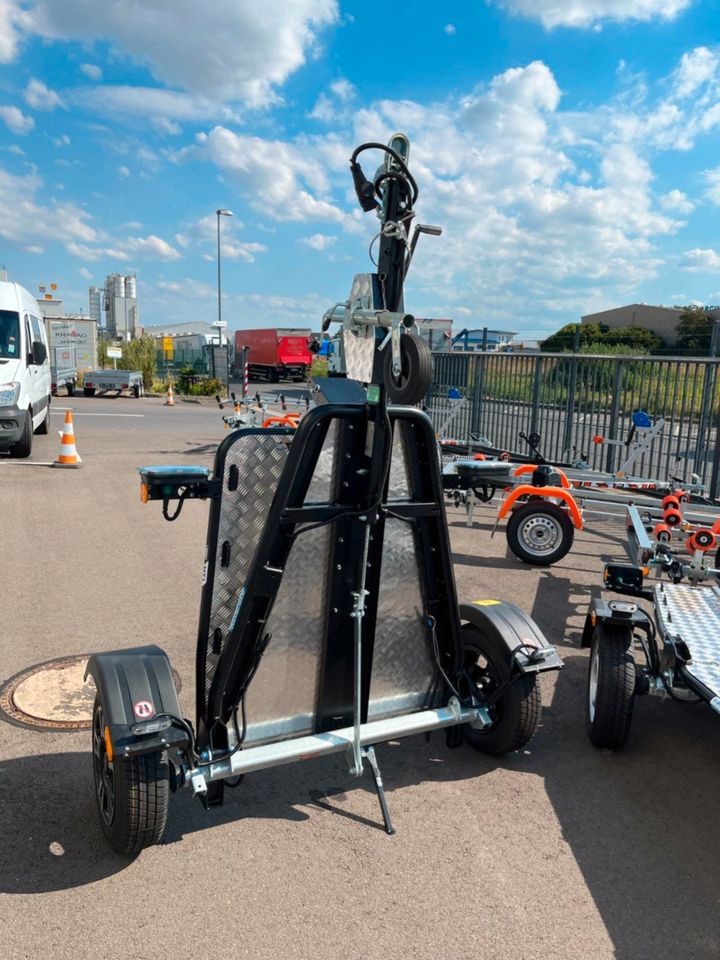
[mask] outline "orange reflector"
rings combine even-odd
[[[111,739],[110,734],[110,730],[109,726],[105,726],[104,737],[106,748],[107,757],[109,762],[112,762],[113,758],[113,751]]]
[[[149,487],[147,484],[141,483],[140,488],[140,499],[142,503],[147,503],[149,498]]]
[[[592,442],[597,445],[603,444],[604,442],[604,437],[599,435],[597,435],[592,438]]]
[[[648,577],[650,572],[649,567],[643,566],[645,567],[641,567],[643,576]]]
[[[593,611],[590,616],[591,623],[594,628],[596,625],[597,617],[595,612]]]

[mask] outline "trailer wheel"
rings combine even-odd
[[[75,396],[75,381],[69,381],[66,386],[67,396],[71,398]]]
[[[134,385],[133,388],[133,395],[136,399],[141,397],[141,389],[140,385]]]
[[[21,436],[19,440],[12,446],[11,451],[12,456],[19,458],[26,458],[30,456],[32,451],[33,435],[33,430],[32,417],[29,409],[25,415],[25,419]]]
[[[405,334],[400,337],[400,348],[401,370],[399,377],[395,377],[392,370],[392,352],[389,344],[384,348],[383,371],[385,384],[389,399],[394,403],[408,405],[419,403],[427,394],[432,382],[432,354],[425,341],[413,334]]]
[[[83,392],[85,397],[94,397],[95,395],[95,388],[84,387]]]
[[[544,501],[535,501],[522,506],[513,511],[506,528],[506,537],[509,548],[519,559],[528,564],[540,566],[549,566],[563,558],[571,548],[574,538],[574,529],[572,521],[566,511],[558,505]]]
[[[536,682],[537,674],[517,674],[501,696],[489,709],[493,722],[491,726],[481,730],[474,730],[468,726],[465,730],[465,739],[476,750],[493,755],[505,754],[519,749],[529,742],[536,731],[540,719],[541,705],[540,691]],[[484,634],[475,625],[465,624],[461,627],[464,667],[476,684],[488,697],[509,679],[512,667],[509,658],[509,651],[504,643]]]
[[[105,736],[105,715],[100,697],[96,696],[93,712],[93,725],[92,734],[95,793],[102,832],[113,849],[123,855],[133,855],[160,840],[167,821],[169,794],[169,767],[167,756],[160,752],[146,754],[130,759],[108,758]]]
[[[590,740],[596,747],[619,750],[625,743],[629,733],[634,702],[635,680],[635,666],[632,651],[632,627],[598,624],[593,633],[588,675],[586,710],[587,732]]]

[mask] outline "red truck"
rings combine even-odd
[[[300,381],[305,379],[313,360],[313,356],[307,346],[312,335],[310,329],[269,328],[267,329],[241,330],[235,332],[235,361],[237,372],[241,374],[239,367],[242,363],[243,351],[244,347],[248,347],[249,379],[263,379],[275,383],[282,379]]]

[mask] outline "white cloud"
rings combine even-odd
[[[131,237],[126,240],[123,245],[124,249],[131,255],[138,255],[146,258],[167,261],[177,260],[181,257],[180,253],[163,239],[154,235],[150,235],[146,237]]]
[[[148,67],[157,81],[215,100],[238,100],[252,106],[264,105],[274,100],[276,88],[304,63],[318,41],[320,31],[338,20],[337,0],[225,0],[214,0],[209,4],[199,4],[194,0],[150,0],[134,5],[130,16],[126,0],[105,0],[101,5],[83,0],[36,0],[25,16],[26,29],[51,39],[108,40],[119,50]]]
[[[20,29],[26,19],[26,15],[17,0],[0,0],[0,63],[8,63],[14,60],[17,55],[20,37]]]
[[[321,195],[329,192],[327,177],[319,165],[302,150],[282,141],[270,141],[255,137],[239,135],[224,127],[218,125],[208,134],[198,134],[198,151],[217,166],[244,190],[252,206],[268,216],[281,221],[308,220],[318,219],[341,222],[344,218],[340,210]]]
[[[695,205],[683,192],[677,189],[674,189],[659,198],[660,205],[665,210],[674,211],[680,214],[685,214],[689,213],[694,209]]]
[[[703,84],[714,78],[718,73],[718,56],[717,51],[713,52],[703,45],[683,55],[674,76],[675,90],[676,97],[685,98],[691,95]]]
[[[24,152],[20,146],[16,144],[12,144],[7,148],[10,153],[20,156],[25,156]]]
[[[121,85],[78,87],[68,95],[74,106],[109,117],[123,116],[133,118],[149,119],[161,132],[178,133],[180,129],[175,121],[190,122],[206,122],[216,119],[234,121],[238,119],[236,112],[204,97],[149,87]]]
[[[53,144],[58,147],[63,147],[68,146],[72,143],[70,138],[67,134],[63,134],[58,137],[53,139]]]
[[[649,21],[654,19],[671,20],[690,6],[692,0],[493,0],[497,5],[511,13],[540,21],[547,30],[561,26],[574,27],[590,27],[606,21]]]
[[[14,106],[5,105],[0,107],[0,118],[12,132],[21,135],[26,135],[34,128],[35,122],[32,117],[24,115],[20,109]]]
[[[24,97],[29,106],[34,109],[51,111],[58,107],[64,106],[62,99],[57,93],[49,89],[44,83],[33,78],[29,82],[24,93]]]
[[[32,244],[34,245],[29,245],[24,248],[26,252],[31,253],[29,254],[39,255],[44,253],[44,249],[41,245]]]
[[[103,73],[101,68],[95,64],[83,63],[80,67],[81,72],[92,81],[97,82],[102,78]]]
[[[0,206],[3,210],[3,215],[0,219],[0,238],[11,244],[36,245],[41,241],[46,242],[51,238],[68,246],[71,242],[91,243],[97,241],[97,232],[90,222],[90,216],[84,211],[69,203],[60,203],[43,195],[38,202],[35,198],[43,192],[43,181],[35,173],[17,177],[0,167]]]
[[[720,255],[712,249],[705,249],[695,248],[684,253],[684,262],[681,268],[689,272],[711,272],[720,271]]]
[[[82,277],[87,280],[91,280],[93,277],[91,271],[84,267],[80,267],[77,272]]]
[[[715,205],[720,206],[720,166],[714,169],[705,171],[704,178],[707,186],[705,196]]]
[[[126,165],[122,165],[117,168],[118,173],[121,177],[126,178],[131,176],[131,171]]]
[[[307,115],[310,119],[314,119],[327,124],[334,122],[339,115],[341,109],[356,97],[357,93],[356,88],[343,77],[330,84],[329,93],[324,92],[320,94],[313,108]]]
[[[317,251],[323,251],[336,242],[337,238],[335,236],[331,236],[318,233],[307,237],[300,238],[298,241]]]
[[[456,32],[456,28],[453,24],[449,23],[444,27],[444,32],[449,35],[454,35]]]

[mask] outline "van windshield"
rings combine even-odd
[[[0,359],[17,359],[20,354],[19,315],[17,312],[0,310]]]

